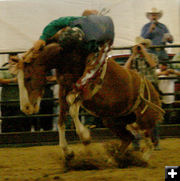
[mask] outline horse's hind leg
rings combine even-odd
[[[77,134],[78,134],[84,145],[85,143],[85,145],[89,144],[91,139],[89,130],[80,122],[79,117],[79,110],[81,103],[81,101],[76,101],[71,105],[70,106],[69,112],[75,124]]]
[[[119,121],[119,123],[116,119],[116,121],[113,119],[107,119],[109,120],[103,119],[105,125],[110,128],[111,131],[119,137],[121,141],[121,145],[118,150],[119,150],[119,152],[123,155],[126,151],[128,147],[134,138],[134,136],[130,131],[126,129],[126,123]]]
[[[135,136],[135,139],[139,134],[140,136],[144,141],[146,146],[147,147],[142,150],[143,152],[143,159],[146,161],[148,161],[151,155],[153,147],[150,135],[151,135],[151,131],[149,130],[140,130],[139,127],[135,121],[134,123],[130,124],[127,125],[126,128],[128,130]]]

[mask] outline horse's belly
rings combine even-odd
[[[122,115],[126,111],[129,106],[128,105],[128,101],[127,99],[123,101],[117,101],[120,99],[114,99],[114,101],[112,97],[112,99],[98,97],[99,96],[93,96],[95,97],[91,100],[85,101],[83,103],[83,107],[91,114],[102,117],[112,116],[115,117]]]

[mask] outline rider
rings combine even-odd
[[[77,17],[71,16],[65,17],[61,17],[51,22],[45,27],[39,40],[35,42],[33,48],[33,52],[37,53],[40,49],[48,43],[48,40],[60,30],[66,27],[71,27],[73,31],[78,31],[78,33],[81,33],[86,46],[85,50],[87,51],[90,59],[86,66],[84,73],[76,83],[75,86],[75,92],[80,92],[86,100],[90,96],[89,83],[100,71],[101,73],[102,66],[106,60],[102,60],[102,57],[107,57],[107,53],[110,49],[111,44],[112,45],[114,37],[114,26],[112,21],[110,17],[98,15],[98,10],[85,10],[82,14],[82,16]],[[61,44],[63,43],[59,38],[59,43]]]

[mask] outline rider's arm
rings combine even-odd
[[[141,51],[146,60],[149,65],[149,66],[153,68],[154,67],[156,67],[157,63],[157,58],[154,54],[150,54],[146,51],[145,47],[141,44],[138,45],[141,47]]]
[[[17,82],[17,78],[13,78],[9,79],[0,78],[0,84],[6,84],[13,83]]]
[[[135,56],[133,53],[128,59],[124,65],[125,68],[131,69],[132,62]]]
[[[124,65],[125,68],[131,69],[133,60],[134,60],[137,54],[137,46],[136,45],[132,47],[132,54],[128,59]]]

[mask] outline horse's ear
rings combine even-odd
[[[9,63],[9,67],[8,68],[10,73],[15,74],[16,75],[18,70],[18,66],[20,59],[18,56],[11,56],[8,62]]]
[[[12,62],[18,63],[20,59],[18,56],[11,56],[9,59],[9,63]]]

